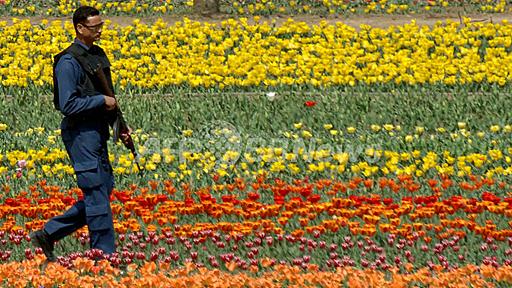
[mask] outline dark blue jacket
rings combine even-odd
[[[104,95],[97,91],[87,92],[93,95],[84,95],[84,84],[89,80],[94,81],[93,76],[86,72],[78,61],[70,54],[65,54],[60,56],[55,66],[54,74],[56,78],[58,97],[58,107],[64,117],[61,123],[61,135],[71,160],[73,166],[77,176],[77,183],[80,188],[86,189],[99,185],[105,180],[100,177],[98,171],[100,163],[100,158],[105,154],[107,147],[107,141],[109,137],[109,126],[108,113],[105,107]],[[89,48],[78,40],[74,41],[87,51]],[[95,46],[96,49],[100,49],[103,52],[99,47]]]

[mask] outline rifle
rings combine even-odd
[[[130,134],[129,128],[124,118],[121,110],[118,104],[116,98],[116,107],[114,111],[116,115],[112,126],[113,130],[113,140],[115,144],[121,139],[125,147],[128,148],[134,157],[136,165],[141,176],[142,171],[139,164],[137,151],[136,151],[133,140]],[[97,68],[93,70],[100,83],[103,92],[107,96],[115,98],[115,96],[109,85],[104,72],[100,64],[98,64]]]

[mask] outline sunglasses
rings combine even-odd
[[[103,28],[104,24],[104,22],[102,22],[96,25],[88,25],[81,23],[80,24],[85,27],[89,30],[93,32],[97,32]]]

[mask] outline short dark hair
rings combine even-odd
[[[96,16],[100,14],[99,10],[93,7],[89,6],[82,6],[75,10],[75,11],[73,15],[73,24],[76,30],[77,24],[87,21],[87,18],[92,16]]]

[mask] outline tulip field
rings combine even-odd
[[[441,21],[431,26],[411,23],[380,28],[363,24],[356,28],[340,22],[267,21],[259,15],[310,13],[316,15],[436,13],[461,6],[484,13],[507,13],[511,7],[503,1],[220,1],[229,19],[212,22],[187,19],[194,1],[82,1],[102,9],[106,23],[99,45],[104,48],[112,63],[115,90],[140,156],[136,159],[120,144],[108,143],[116,184],[111,197],[117,252],[108,256],[90,248],[87,226],[56,243],[57,262],[46,265],[42,249],[33,247],[28,235],[83,197],[59,134],[61,116],[52,103],[52,57],[69,45],[75,34],[69,18],[78,1],[60,1],[52,7],[45,1],[0,1],[0,105],[0,287],[512,287],[512,27],[508,21],[477,21],[463,16],[460,21]],[[159,16],[171,13],[186,15],[173,24],[161,20],[146,22],[143,16]],[[109,20],[109,15],[134,17],[128,25]],[[32,15],[45,15],[53,19],[31,19]]]
[[[220,12],[232,15],[274,15],[278,13],[294,15],[300,13],[304,13],[324,15],[379,14],[400,14],[430,12],[439,13],[451,8],[462,8],[466,11],[489,13],[497,13],[509,11],[511,5],[505,0],[457,0],[453,1],[445,0],[326,0],[319,1],[311,0],[294,0],[290,1],[276,0],[219,0]],[[186,14],[191,12],[194,5],[194,0],[135,0],[123,1],[101,0],[56,0],[51,2],[40,0],[0,0],[0,14],[19,16],[43,15],[48,16],[60,16],[71,15],[78,4],[94,6],[112,15],[130,15],[143,16],[177,14]]]

